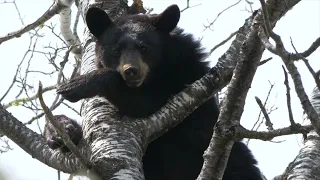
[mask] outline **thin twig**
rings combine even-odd
[[[68,104],[64,102],[61,103],[73,111],[80,116],[80,112],[79,112],[74,108]]]
[[[231,5],[224,9],[220,12],[218,13],[216,17],[213,21],[208,24],[210,25],[205,26],[207,25],[204,25],[205,29],[202,31],[204,31],[209,28],[210,30],[211,28],[211,26],[216,22],[220,15],[222,15],[224,12],[240,3],[242,0],[238,0],[237,2]]]
[[[33,117],[28,121],[24,123],[25,125],[33,123],[33,121],[34,121],[40,118],[45,115],[45,113],[41,113]],[[60,99],[55,105],[50,108],[51,112],[52,111],[55,109],[63,102],[64,98],[60,98]]]
[[[27,102],[34,100],[38,98],[38,93],[34,94],[33,96],[27,97],[16,99],[12,101],[11,101],[8,103],[3,105],[3,108],[6,109],[14,105],[16,104],[14,103],[19,103],[19,105],[25,104]],[[51,85],[53,86],[49,86],[44,88],[43,89],[42,93],[48,92],[49,91],[55,89],[55,85]]]
[[[291,37],[290,36],[291,44],[296,53],[296,55],[300,57],[304,62],[309,71],[312,75],[316,84],[319,89],[320,89],[320,82],[319,77],[315,71],[313,69],[306,58],[299,53],[297,51],[294,45]],[[320,39],[319,37],[318,39]]]
[[[271,58],[273,57],[270,57],[264,60],[261,60],[259,66],[263,65],[273,59]]]
[[[209,54],[213,54],[211,53],[218,48],[223,45],[227,42],[239,32],[239,30],[238,30],[234,32],[229,35],[226,39],[222,41],[218,44],[213,47],[210,51]]]
[[[289,87],[288,75],[286,71],[284,66],[282,64],[282,66],[284,73],[285,78],[284,83],[286,87],[286,89],[287,103],[289,118],[289,120],[292,126],[296,123],[295,122],[293,116],[291,104],[290,85]]]
[[[271,92],[274,86],[274,84],[273,84],[270,82],[269,81],[270,87],[270,88],[267,95],[263,105],[263,107],[265,107],[271,94]],[[262,111],[260,111],[258,116],[257,120],[251,129],[252,130],[254,130],[254,129],[258,122],[259,122]],[[259,126],[255,129],[256,130],[258,130]],[[271,112],[267,113],[270,114],[270,113]]]
[[[1,98],[0,97],[0,102],[4,101],[3,100],[8,94],[12,88],[15,83],[17,82],[17,78],[18,74],[21,69],[21,66],[24,61],[25,60],[27,56],[30,51],[28,50],[28,52],[27,50],[23,56],[22,60],[20,62],[17,67],[16,72],[13,78],[12,82],[7,90]],[[33,38],[34,37],[30,37],[30,41],[28,49],[32,46]]]
[[[266,120],[265,123],[267,127],[268,130],[271,131],[273,130],[273,125],[265,108],[260,99],[256,96],[255,98],[257,103],[259,106]]]
[[[184,9],[180,10],[181,13],[188,9],[201,5],[201,3],[199,4],[195,4],[197,5],[190,6],[190,0],[187,0],[187,5]]]
[[[298,53],[296,50],[296,54],[291,54],[291,60],[298,60],[302,58],[300,57],[304,57],[305,58],[309,56],[314,52],[315,52],[316,49],[320,47],[320,37],[318,37],[311,45],[307,50],[301,53]]]
[[[259,132],[255,131],[251,131],[246,129],[241,126],[235,127],[235,138],[236,140],[244,138],[255,139],[263,140],[265,141],[269,141],[276,137],[280,136],[296,134],[306,134],[315,128],[312,125],[302,126],[299,124],[294,124],[293,128],[292,126],[291,126],[274,130],[265,132],[261,131]]]

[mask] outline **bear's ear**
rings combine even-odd
[[[168,7],[163,11],[163,12],[156,17],[155,23],[155,27],[159,30],[166,33],[170,33],[177,25],[179,21],[180,17],[180,10],[178,6],[176,5],[172,5]]]
[[[109,28],[114,25],[114,24],[109,17],[105,11],[99,8],[95,7],[90,7],[87,12],[86,17],[86,23],[89,30],[95,37],[99,39],[99,38],[104,32],[107,28]]]

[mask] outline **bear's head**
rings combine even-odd
[[[97,38],[96,47],[96,54],[98,63],[104,67],[118,71],[129,87],[138,87],[152,77],[150,71],[165,72],[165,69],[159,69],[167,66],[162,66],[165,62],[167,58],[163,58],[163,51],[166,40],[172,30],[175,29],[180,18],[180,11],[177,5],[171,5],[158,15],[130,15],[122,17],[114,21],[112,21],[104,10],[94,7],[89,8],[86,15],[86,23],[90,32]]]

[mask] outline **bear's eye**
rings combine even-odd
[[[118,56],[120,53],[119,49],[114,49],[113,51],[113,55],[116,56]]]
[[[140,45],[141,52],[143,53],[147,52],[148,48],[146,45]]]

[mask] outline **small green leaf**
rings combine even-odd
[[[27,98],[23,98],[22,101],[24,105],[27,101]]]
[[[12,106],[19,106],[20,105],[19,101],[16,101],[12,103]]]

